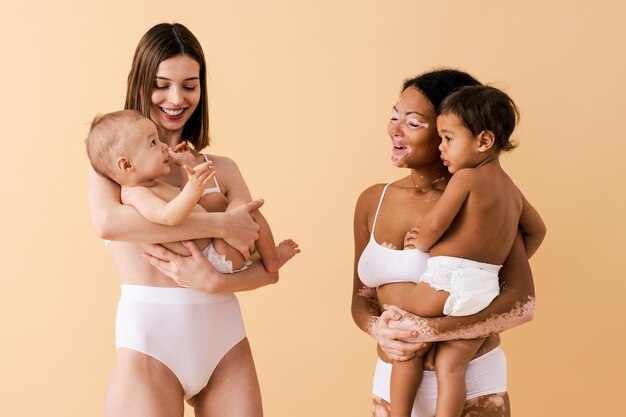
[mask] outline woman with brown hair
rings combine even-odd
[[[88,195],[91,216],[99,237],[112,241],[106,246],[120,277],[122,287],[116,322],[116,360],[105,398],[105,414],[110,417],[123,416],[183,416],[185,399],[194,407],[196,416],[262,416],[260,391],[250,348],[244,329],[238,302],[233,292],[253,289],[277,282],[278,273],[269,273],[257,260],[245,271],[225,277],[215,271],[193,243],[187,240],[209,237],[222,238],[248,258],[258,236],[258,226],[249,215],[264,202],[254,201],[224,213],[193,213],[181,226],[171,227],[151,223],[132,208],[121,204],[119,185],[90,171]],[[177,150],[185,141],[191,145],[197,163],[211,159],[220,181],[205,191],[222,193],[230,200],[251,200],[250,194],[237,166],[231,159],[213,155],[209,157],[197,152],[209,145],[209,125],[205,59],[199,42],[187,28],[179,24],[159,24],[150,29],[138,43],[129,77],[125,108],[137,110],[156,124],[160,140]],[[161,247],[141,245],[147,243],[163,243],[181,240],[192,255],[177,263],[147,259],[146,250],[158,253]],[[172,170],[165,180],[173,186],[182,187],[186,178],[180,168],[170,163]],[[166,275],[151,266],[159,262]]]
[[[534,310],[534,289],[523,241],[519,233],[500,274],[501,292],[487,308],[471,316],[426,318],[417,317],[392,306],[382,313],[377,295],[385,300],[386,283],[401,281],[415,281],[425,272],[428,255],[416,250],[402,250],[407,232],[418,226],[443,192],[450,176],[440,158],[438,133],[436,123],[438,105],[456,88],[480,83],[467,73],[455,70],[443,69],[428,72],[404,82],[399,99],[393,107],[388,133],[391,141],[391,161],[395,167],[410,169],[409,175],[389,184],[376,184],[364,190],[357,202],[354,220],[355,250],[352,304],[352,315],[355,323],[378,342],[378,357],[373,384],[373,414],[378,417],[388,417],[390,413],[390,389],[391,361],[409,360],[427,342],[488,337],[469,365],[465,375],[467,391],[464,416],[477,415],[491,417],[505,417],[510,415],[509,399],[506,387],[506,359],[499,345],[499,332],[530,320]],[[434,372],[425,372],[413,406],[412,417],[434,416],[437,396],[437,386]]]

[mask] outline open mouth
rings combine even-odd
[[[170,120],[175,120],[180,118],[186,112],[187,108],[174,109],[170,109],[162,107],[159,107],[163,116],[167,119]]]
[[[408,148],[406,146],[398,145],[394,144],[392,147],[392,153],[395,155],[399,155],[403,154],[408,151]]]

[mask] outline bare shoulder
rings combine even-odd
[[[145,195],[145,193],[149,191],[146,187],[142,186],[121,186],[121,199],[122,203],[129,203],[135,199],[139,198]]]
[[[454,173],[448,183],[447,189],[462,188],[472,188],[475,184],[480,183],[481,173],[477,169],[471,168],[463,168]]]
[[[385,186],[385,184],[375,184],[365,189],[360,195],[357,201],[357,209],[370,207],[378,202]]]
[[[230,158],[224,156],[212,155],[207,154],[206,156],[209,160],[213,162],[216,171],[224,171],[226,172],[239,169],[234,160]]]

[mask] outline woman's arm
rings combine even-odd
[[[529,321],[533,318],[535,303],[534,285],[531,271],[528,262],[521,232],[519,232],[516,238],[512,249],[500,273],[501,292],[487,308],[471,316],[455,317],[422,318],[393,307],[382,315],[381,319],[386,319],[392,315],[402,314],[402,319],[398,321],[389,322],[390,327],[414,330],[418,332],[418,336],[407,340],[414,342],[427,342],[460,339],[470,339],[484,337],[501,332]]]
[[[382,191],[382,185],[377,185],[369,188],[362,193],[357,202],[354,218],[354,235],[355,245],[353,285],[351,309],[353,320],[359,328],[373,337],[381,347],[388,357],[395,360],[407,360],[413,357],[416,350],[421,347],[421,343],[415,344],[398,340],[418,335],[413,330],[392,329],[388,326],[389,320],[402,318],[400,314],[387,314],[386,323],[382,323],[379,304],[376,298],[376,289],[365,286],[361,281],[358,275],[358,262],[368,242],[370,234],[368,219],[369,213],[374,209]]]
[[[150,263],[160,271],[183,287],[187,287],[212,294],[247,291],[278,282],[278,272],[268,273],[260,262],[255,262],[246,270],[232,274],[224,275],[217,272],[198,248],[194,242],[182,241],[183,245],[192,254],[186,257],[176,254],[161,246],[152,244],[143,247],[150,252],[145,255]]]
[[[222,180],[220,183],[223,188],[222,190],[226,197],[230,207],[233,202],[238,205],[251,200],[251,195],[247,185],[237,165],[232,159],[225,157],[220,157],[212,156],[218,175],[218,180]]]
[[[210,237],[218,237],[223,239],[238,250],[249,257],[250,250],[254,247],[254,242],[258,237],[259,226],[251,219],[250,212],[256,210],[263,204],[262,200],[252,202],[225,213],[191,213],[187,220],[179,226],[173,227],[155,224],[147,220],[133,208],[121,204],[120,193],[120,187],[112,181],[99,175],[90,168],[87,194],[90,213],[97,235],[101,238],[111,240],[117,240],[142,243],[148,242],[161,243],[171,242],[188,239],[196,239]]]

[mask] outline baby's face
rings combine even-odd
[[[477,158],[481,155],[478,151],[478,140],[467,127],[465,127],[461,121],[456,115],[450,114],[445,114],[437,116],[437,127],[441,142],[439,148],[444,165],[448,168],[449,172],[453,174],[457,171],[464,168],[472,168],[476,167],[478,163]]]
[[[159,140],[156,127],[153,122],[146,118],[142,118],[131,122],[127,130],[127,139],[130,145],[129,160],[134,169],[133,171],[139,178],[141,182],[145,181],[157,179],[169,174],[170,170],[168,163],[168,146]]]

